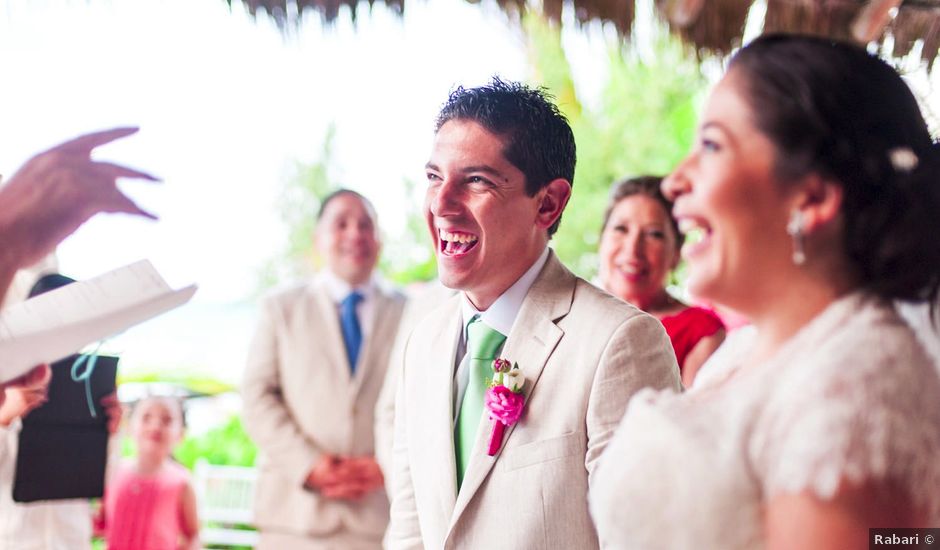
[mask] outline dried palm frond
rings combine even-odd
[[[861,42],[870,40],[883,41],[887,30],[895,38],[894,55],[901,56],[908,54],[917,40],[923,40],[922,57],[932,64],[940,46],[940,0],[767,0],[764,32],[791,32],[827,36],[842,40]],[[725,54],[740,46],[745,24],[752,0],[656,0],[658,10],[674,31],[696,47],[697,51]],[[334,22],[343,6],[348,8],[355,21],[359,0],[240,0],[251,15],[266,14],[282,27],[298,23],[306,11],[316,12],[327,23]],[[570,1],[576,17],[582,23],[598,20],[612,23],[624,37],[628,35],[635,17],[635,0],[542,0],[541,12],[552,20],[560,21],[565,3]],[[499,7],[517,21],[526,8],[526,0],[495,0]],[[405,9],[404,0],[366,0],[370,8],[378,1],[400,15]],[[230,6],[239,0],[225,0]],[[476,4],[482,0],[466,0]]]
[[[692,1],[669,2],[668,0],[659,0],[657,4],[658,10],[667,20],[673,29],[685,40],[695,45],[699,52],[726,54],[740,46],[744,29],[752,0],[701,0],[699,7]]]

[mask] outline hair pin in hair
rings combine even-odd
[[[893,168],[898,172],[910,173],[918,166],[919,160],[917,155],[908,147],[896,147],[889,150],[888,155]]]

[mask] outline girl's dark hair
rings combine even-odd
[[[606,229],[612,211],[621,200],[630,196],[639,195],[650,197],[660,204],[667,214],[670,225],[676,238],[676,247],[680,250],[684,240],[684,235],[680,233],[676,219],[672,215],[673,203],[667,199],[661,190],[662,177],[658,176],[643,175],[618,181],[611,188],[603,218],[603,223],[601,227],[601,233]]]
[[[768,35],[757,39],[738,52],[730,63],[728,73],[740,77],[741,90],[751,106],[756,126],[776,145],[775,175],[783,181],[791,181],[812,172],[840,183],[843,189],[844,248],[865,289],[883,298],[911,301],[936,300],[940,279],[940,153],[929,132],[913,94],[891,66],[857,46],[817,37],[786,35]]]

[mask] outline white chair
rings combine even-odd
[[[194,488],[196,495],[201,526],[199,538],[202,544],[249,546],[253,547],[257,545],[259,538],[258,532],[253,529],[253,515],[254,493],[257,474],[254,468],[234,466],[223,466],[211,465],[201,459],[195,466],[194,475]]]

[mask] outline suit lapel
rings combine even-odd
[[[349,380],[351,371],[345,352],[344,340],[339,323],[337,310],[326,289],[321,283],[317,282],[311,288],[314,305],[319,315],[321,324],[311,326],[311,338],[317,345],[320,351],[328,358],[328,362],[339,380]]]
[[[390,325],[386,321],[386,317],[393,315],[392,299],[383,293],[377,286],[372,298],[374,305],[372,323],[368,331],[369,337],[364,339],[362,348],[360,352],[360,358],[356,367],[356,373],[353,377],[353,388],[357,395],[365,381],[369,376],[369,372],[375,367],[372,355],[380,352],[382,346],[391,346],[395,334],[390,335],[386,333]]]
[[[552,251],[545,266],[528,292],[514,323],[501,355],[512,363],[517,363],[525,379],[524,394],[528,400],[547,362],[564,333],[554,322],[566,315],[570,310],[576,278],[562,265]],[[484,412],[468,466],[457,500],[450,528],[454,526],[501,455],[517,425],[533,422],[523,414],[518,424],[506,428],[501,446],[494,457],[486,455],[493,423]]]
[[[457,494],[453,415],[454,371],[453,367],[461,328],[461,317],[458,297],[453,297],[448,308],[447,322],[441,323],[440,330],[433,335],[427,355],[419,355],[428,358],[428,365],[420,369],[410,369],[409,376],[426,376],[425,383],[417,386],[426,388],[424,395],[427,399],[428,413],[425,417],[428,424],[425,431],[427,439],[427,453],[423,454],[426,464],[426,471],[438,474],[434,486],[439,488],[440,504],[446,518],[453,511]]]

